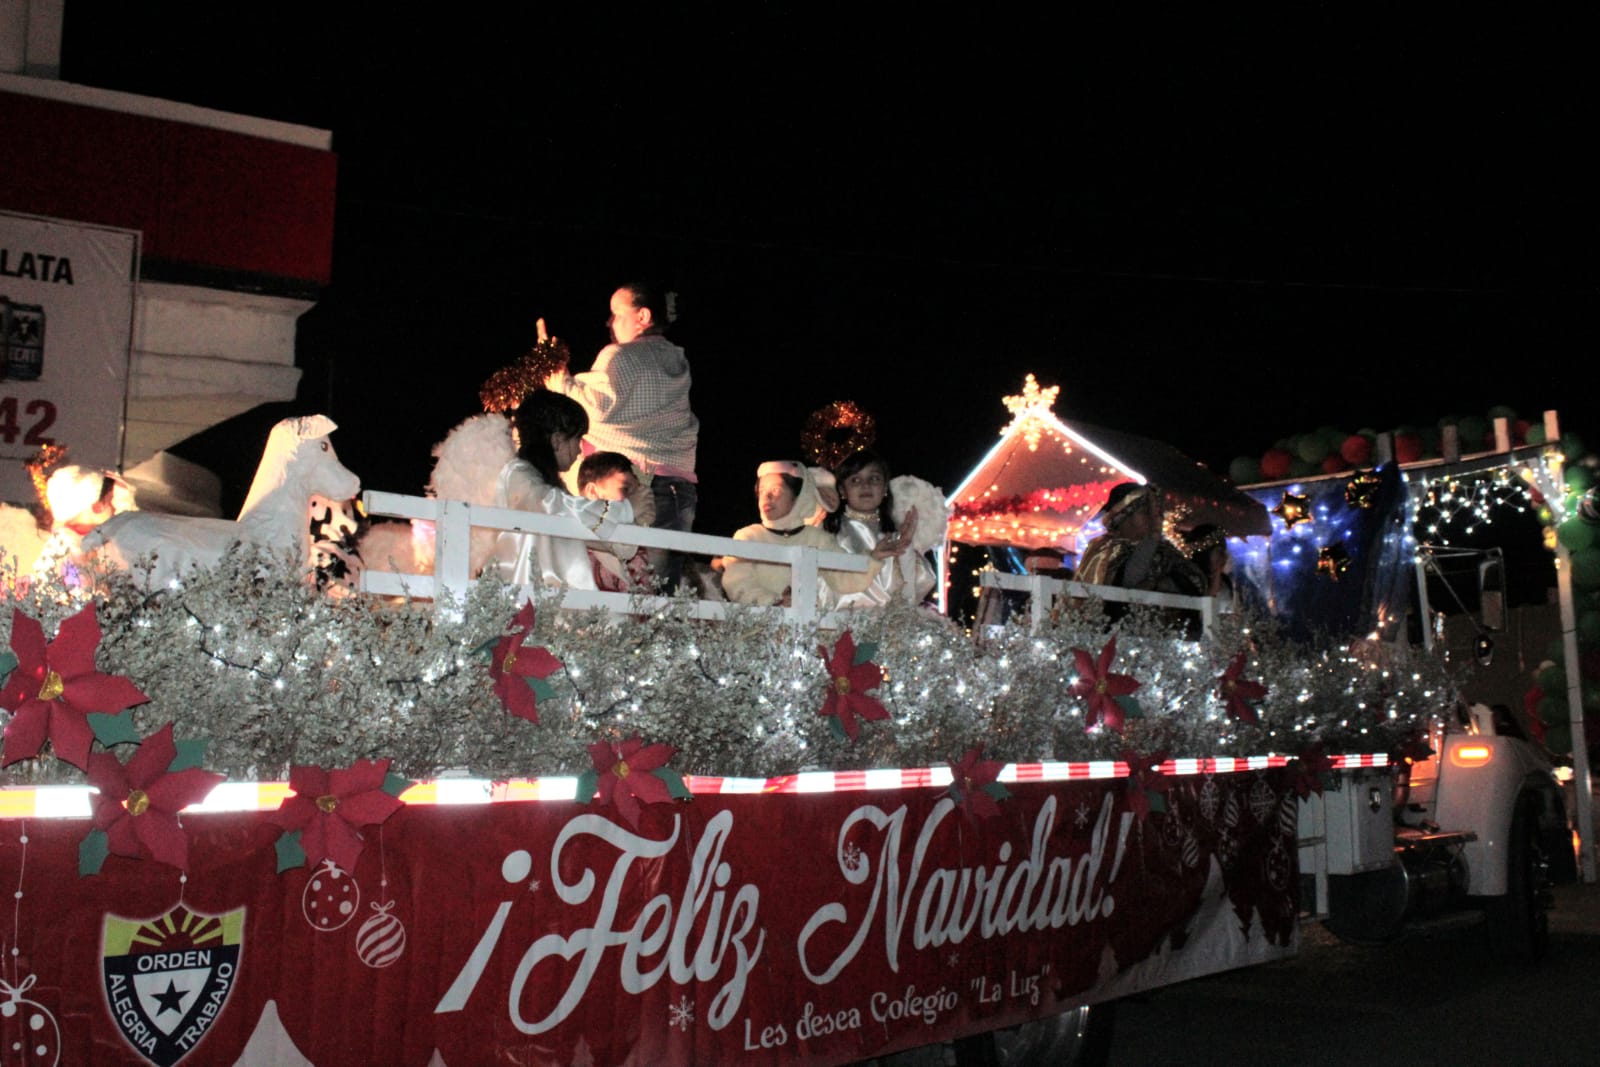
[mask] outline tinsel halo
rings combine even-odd
[[[538,342],[514,362],[493,372],[480,389],[480,400],[486,412],[508,412],[516,409],[528,393],[541,387],[550,375],[566,369],[570,361],[570,350],[564,341],[556,337],[551,337]]]
[[[807,420],[801,435],[801,447],[809,463],[833,470],[854,452],[872,447],[876,439],[875,417],[861,409],[853,400],[835,401],[812,413]]]

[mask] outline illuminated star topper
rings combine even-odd
[[[1001,431],[1002,438],[1014,432],[1021,432],[1031,452],[1036,451],[1043,428],[1042,421],[1053,417],[1052,406],[1061,389],[1057,385],[1041,390],[1033,374],[1026,375],[1022,394],[1004,397],[1003,402],[1013,416],[1012,422]]]

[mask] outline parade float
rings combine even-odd
[[[308,580],[304,530],[275,542],[249,506],[234,531],[167,528],[140,542],[138,513],[113,518],[88,544],[140,546],[115,567],[107,550],[52,575],[9,575],[0,877],[16,901],[0,960],[0,1062],[479,1063],[849,1063],[947,1042],[1007,1041],[1026,1058],[1031,1020],[1081,1017],[1082,1006],[1295,951],[1305,807],[1352,767],[1385,776],[1392,761],[1422,756],[1422,724],[1452,700],[1453,684],[1439,660],[1367,641],[1307,649],[1260,616],[1158,594],[1099,589],[1019,624],[968,630],[924,608],[821,614],[803,592],[785,609],[574,590],[516,591],[467,573],[473,527],[596,539],[571,518],[504,511],[462,501],[367,492],[368,510],[429,523],[433,562],[429,574],[388,573],[371,562],[355,590]],[[620,526],[606,537],[707,555],[737,554],[792,566],[795,590],[815,589],[818,569],[863,567],[860,557]],[[268,450],[252,503],[285,486],[302,517],[311,488],[274,450],[332,461],[327,420],[301,419]],[[1105,600],[1133,601],[1111,622]],[[217,533],[241,543],[211,555]]]

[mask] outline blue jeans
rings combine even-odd
[[[654,528],[688,532],[692,530],[698,497],[696,484],[679,477],[655,476],[651,485],[656,511]],[[648,556],[662,592],[669,594],[675,590],[682,575],[684,559],[683,554],[660,549],[648,549]]]

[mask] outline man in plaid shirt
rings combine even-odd
[[[668,320],[665,301],[657,289],[632,283],[616,290],[610,300],[612,344],[600,351],[590,371],[574,375],[564,370],[549,377],[545,387],[576,399],[589,414],[590,426],[586,439],[597,451],[616,451],[628,457],[641,475],[649,475],[656,508],[655,528],[691,530],[697,501],[697,479],[694,472],[698,422],[689,406],[690,368],[682,349],[668,341],[662,331]],[[668,590],[674,588],[681,572],[681,557],[652,548],[652,565]]]

